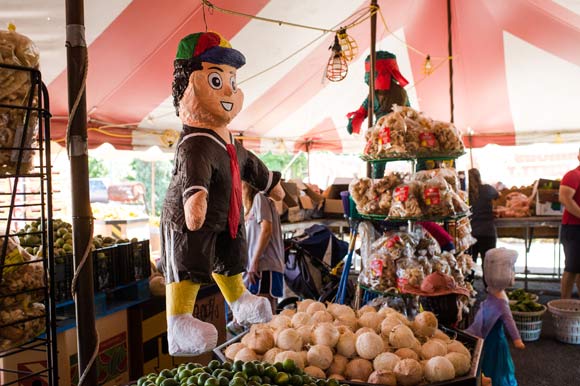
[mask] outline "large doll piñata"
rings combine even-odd
[[[391,112],[393,104],[401,106],[408,106],[409,104],[407,93],[404,89],[408,82],[399,71],[395,55],[386,51],[377,51],[376,53],[374,85],[375,93],[373,108],[376,120]],[[368,96],[358,110],[347,114],[349,121],[347,128],[349,133],[359,133],[361,128],[362,122],[368,117]],[[365,82],[369,85],[370,73],[370,54],[365,61]]]
[[[509,307],[509,303],[505,289],[514,285],[514,265],[517,259],[517,252],[504,248],[494,248],[486,252],[484,263],[484,276],[487,282],[487,297],[481,304],[473,323],[466,331],[484,339],[482,371],[486,376],[492,378],[492,386],[517,386],[517,381],[515,377],[515,369],[505,332],[507,330],[516,348],[521,349],[525,348]]]
[[[242,108],[243,94],[236,84],[236,72],[245,62],[245,57],[216,32],[193,33],[180,41],[174,65],[173,98],[177,113],[183,123],[183,129],[176,149],[174,169],[163,207],[161,219],[162,262],[166,278],[166,298],[169,351],[171,355],[196,355],[213,349],[217,343],[218,332],[214,326],[193,317],[194,304],[201,283],[216,282],[229,305],[236,320],[242,323],[262,323],[271,320],[272,312],[268,300],[250,294],[244,286],[242,276],[247,261],[247,249],[243,224],[241,180],[274,197],[279,189],[280,173],[269,171],[262,162],[233,138],[227,126]]]

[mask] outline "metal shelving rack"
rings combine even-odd
[[[44,305],[44,312],[0,325],[0,330],[8,331],[7,327],[23,327],[24,322],[43,321],[44,332],[40,335],[27,340],[19,339],[17,346],[0,352],[0,381],[3,385],[24,384],[37,384],[58,385],[56,326],[54,294],[52,292],[54,277],[53,255],[51,158],[50,153],[50,117],[48,91],[41,78],[41,73],[37,69],[12,65],[0,64],[0,68],[11,71],[25,73],[29,81],[26,83],[29,88],[25,102],[21,104],[0,104],[0,113],[23,113],[22,130],[14,130],[14,145],[8,147],[0,142],[0,153],[11,154],[14,167],[0,171],[0,288],[3,284],[4,273],[21,268],[27,264],[42,265],[42,286],[34,288],[23,288],[13,292],[5,285],[0,294],[0,312],[9,310],[9,306],[4,309],[2,299],[31,296]],[[40,241],[34,260],[13,263],[7,262],[8,240],[22,239],[26,237],[33,237]],[[26,170],[23,160],[31,151],[35,153],[32,169]],[[31,146],[27,146],[27,138],[33,130],[38,120],[37,135]],[[29,369],[20,362],[27,362],[19,358],[28,358],[36,364]]]

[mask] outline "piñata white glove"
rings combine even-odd
[[[237,322],[241,324],[247,324],[268,323],[272,318],[272,310],[270,302],[267,298],[254,295],[247,290],[245,290],[239,298],[230,304],[234,316]]]
[[[168,316],[167,320],[168,324],[168,342],[169,354],[173,356],[195,356],[212,350],[216,347],[218,338],[218,332],[214,325],[207,323],[195,318],[191,315],[187,314]]]

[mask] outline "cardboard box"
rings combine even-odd
[[[545,179],[539,179],[534,187],[535,193],[536,206],[535,211],[537,216],[562,216],[564,208],[559,201],[559,191],[560,181]]]
[[[540,189],[536,198],[536,216],[561,216],[564,210],[564,206],[556,200],[557,201],[546,201],[542,202],[541,198],[540,200],[541,195],[540,193],[541,191]],[[543,197],[546,198],[545,194]]]
[[[333,214],[344,214],[344,210],[343,206],[342,201],[341,199],[329,199],[327,198],[324,203],[324,213]]]
[[[307,184],[305,186],[304,192],[311,200],[314,207],[314,209],[321,209],[324,203],[324,197],[323,195],[318,193]]]
[[[300,206],[304,209],[314,209],[314,205],[312,200],[309,196],[305,195],[303,195],[299,197],[300,201]]]
[[[304,220],[304,210],[297,206],[296,207],[292,207],[288,208],[288,221],[291,222],[299,222]]]
[[[288,208],[283,201],[274,201],[274,204],[276,208],[278,214],[281,216],[285,213]]]
[[[300,207],[299,199],[300,195],[300,191],[295,183],[291,182],[281,181],[281,185],[285,192],[284,202],[289,208],[296,207]]]

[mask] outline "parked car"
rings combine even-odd
[[[109,202],[108,193],[107,187],[103,179],[99,178],[89,178],[90,198],[90,203],[96,202],[107,203]]]

